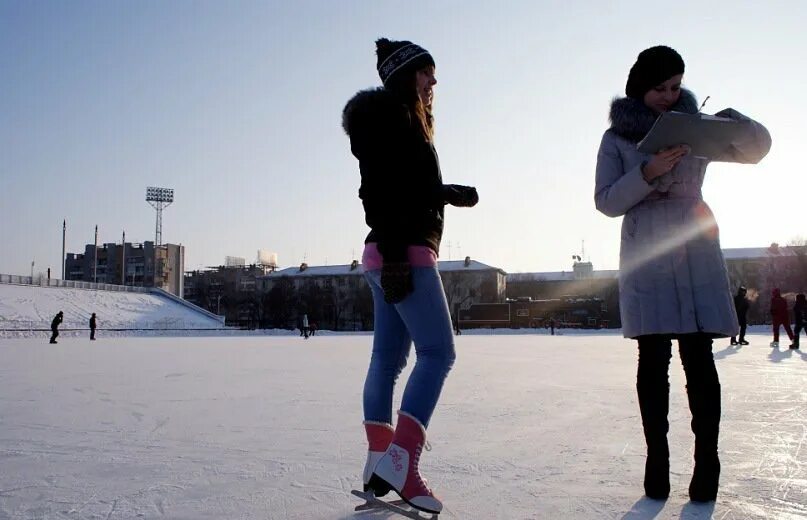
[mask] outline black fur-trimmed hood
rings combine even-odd
[[[658,115],[649,108],[640,100],[628,97],[614,98],[611,104],[609,116],[612,130],[618,135],[632,142],[638,142],[643,139],[657,119]],[[670,110],[687,113],[695,113],[699,110],[696,98],[692,92],[682,88],[679,100]]]
[[[371,131],[383,124],[387,124],[400,118],[408,119],[408,113],[404,104],[394,95],[382,87],[378,87],[360,91],[349,100],[343,110],[342,117],[342,127],[349,136],[353,136],[364,131]]]

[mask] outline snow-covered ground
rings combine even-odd
[[[88,323],[91,313],[96,313],[99,329],[192,329],[219,328],[223,325],[214,319],[170,299],[156,294],[116,292],[96,290],[0,284],[0,329],[15,329],[21,332],[0,332],[0,337],[17,337],[21,335],[46,337],[50,332],[27,332],[31,329],[49,329],[52,320],[59,310],[64,311],[64,320],[59,330],[62,336],[87,335]],[[68,329],[83,329],[74,332]]]
[[[393,518],[389,513],[353,513],[357,501],[348,491],[358,486],[366,448],[362,429],[360,397],[372,337],[325,335],[306,340],[292,336],[176,338],[65,338],[55,347],[39,339],[0,339],[0,519],[372,519]],[[635,345],[613,333],[557,336],[465,334],[457,338],[458,357],[429,431],[433,451],[424,453],[421,469],[447,505],[440,519],[479,519],[806,518],[807,510],[807,352],[768,348],[769,335],[750,335],[751,346],[736,348],[723,339],[715,347],[724,395],[721,447],[723,470],[717,504],[695,505],[687,501],[693,443],[680,363],[676,358],[671,366],[671,408],[672,496],[666,503],[642,499],[643,441],[634,389]]]

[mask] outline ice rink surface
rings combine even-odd
[[[323,336],[306,340],[293,336],[131,338],[61,338],[57,346],[44,339],[0,339],[0,519],[394,519],[388,512],[353,513],[359,501],[348,492],[359,484],[366,448],[361,420],[361,392],[372,339],[369,335]],[[642,498],[643,440],[635,393],[636,344],[613,334],[551,336],[466,334],[457,338],[458,357],[428,432],[433,450],[422,455],[421,470],[446,505],[441,519],[642,519],[649,518],[784,519],[807,518],[807,353],[768,347],[769,336],[750,335],[751,346],[737,348],[720,339],[714,348],[724,393],[720,448],[723,471],[717,503],[697,506],[687,500],[693,444],[681,365],[676,353],[671,366],[671,498],[663,503]]]

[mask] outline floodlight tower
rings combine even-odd
[[[146,200],[156,211],[156,221],[155,246],[161,245],[162,239],[162,210],[174,201],[173,189],[154,187],[147,187]]]

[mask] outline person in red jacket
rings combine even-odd
[[[770,346],[775,348],[779,346],[779,327],[783,326],[790,340],[793,341],[794,335],[790,325],[787,302],[782,296],[779,288],[772,289],[771,308],[771,313],[773,324],[773,341]]]

